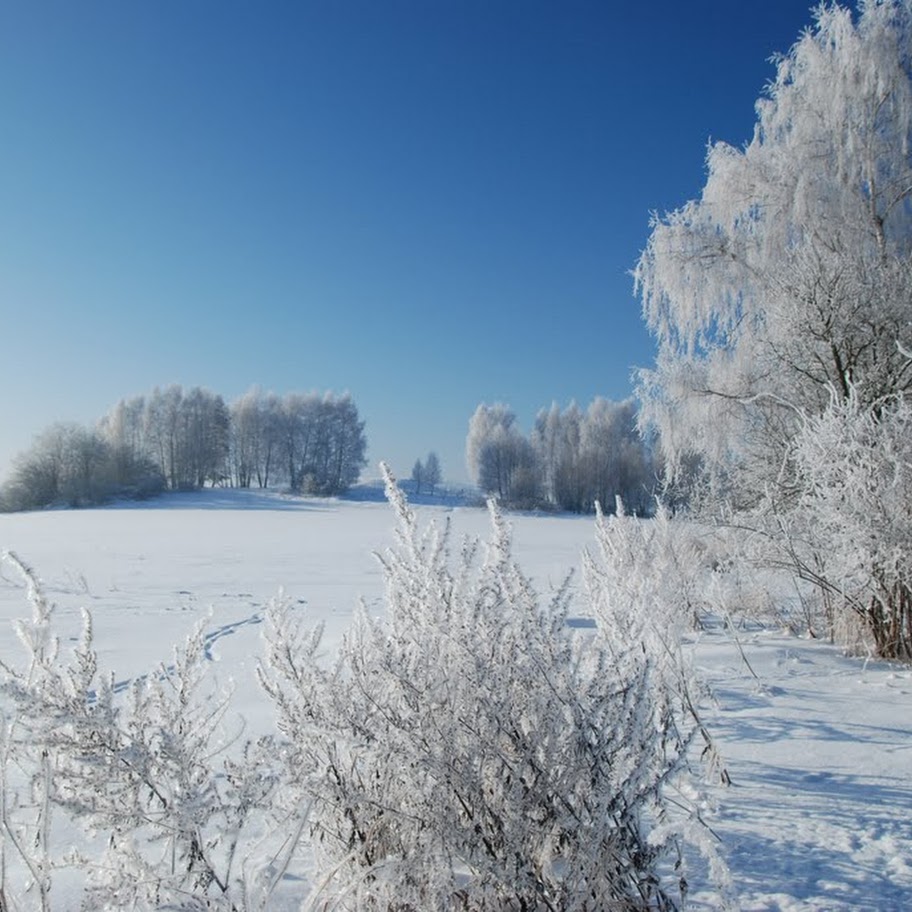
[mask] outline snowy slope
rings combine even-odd
[[[709,820],[721,840],[744,910],[900,910],[912,906],[912,670],[844,657],[829,645],[753,628],[739,629],[737,645],[722,629],[704,631],[695,642],[695,661],[716,699],[707,712],[734,784],[714,791],[717,808]],[[120,682],[142,674],[169,658],[171,648],[202,617],[210,634],[209,653],[220,678],[237,682],[236,703],[252,730],[268,730],[271,718],[251,675],[260,644],[258,626],[263,608],[280,587],[327,625],[326,648],[339,641],[359,597],[381,612],[384,584],[372,552],[390,545],[393,516],[384,503],[301,500],[254,492],[214,491],[98,510],[0,516],[0,548],[10,548],[35,568],[57,606],[58,630],[64,639],[77,635],[83,605],[94,613],[98,653]],[[592,540],[592,521],[579,518],[512,516],[518,560],[543,593],[557,587]],[[20,585],[8,570],[0,582],[0,657],[16,658],[18,647],[9,622],[28,613]],[[485,535],[488,520],[483,510],[421,506],[419,515],[452,523],[455,537]],[[693,898],[695,908],[713,908],[708,894],[696,889]]]

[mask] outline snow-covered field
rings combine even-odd
[[[708,819],[719,839],[744,910],[912,910],[912,669],[845,657],[828,645],[746,625],[735,640],[719,629],[700,634],[694,661],[715,695],[706,712],[732,778],[732,787],[713,790],[717,806]],[[383,578],[372,552],[392,544],[393,514],[383,502],[298,500],[253,492],[213,491],[103,509],[0,515],[0,548],[9,548],[34,568],[57,607],[57,629],[64,640],[79,633],[81,608],[92,611],[98,655],[125,682],[169,660],[172,647],[202,618],[209,633],[208,654],[219,679],[236,683],[236,705],[252,731],[269,729],[272,717],[251,675],[260,648],[259,623],[265,604],[282,588],[290,599],[303,602],[313,619],[326,621],[326,650],[339,641],[359,597],[382,612]],[[513,516],[516,557],[543,594],[559,585],[593,539],[593,521],[585,518]],[[30,613],[20,583],[7,568],[0,581],[0,658],[15,659],[20,650],[10,622]],[[452,521],[455,536],[484,536],[489,522],[483,509],[418,506],[420,517]],[[695,891],[694,908],[713,908],[705,892]]]

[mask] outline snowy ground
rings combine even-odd
[[[912,910],[912,669],[846,658],[828,645],[747,627],[738,632],[740,647],[719,629],[699,635],[695,662],[713,689],[716,705],[708,713],[734,784],[715,793],[718,807],[710,823],[720,838],[744,910]],[[382,611],[383,580],[371,552],[391,544],[392,514],[378,502],[304,501],[252,492],[227,491],[175,496],[143,504],[75,512],[65,511],[0,516],[0,548],[9,548],[35,568],[57,606],[58,628],[64,640],[79,632],[81,607],[92,610],[100,658],[124,682],[169,659],[171,648],[201,618],[210,632],[209,653],[219,677],[236,682],[238,707],[254,731],[271,723],[251,674],[259,646],[258,622],[264,606],[279,588],[327,625],[326,648],[339,641],[359,597]],[[591,519],[513,516],[517,558],[543,593],[557,586],[592,539]],[[5,570],[0,587],[0,658],[15,659],[19,650],[9,622],[29,613],[19,583]],[[455,536],[486,534],[485,511],[459,507],[419,506],[419,515],[453,523]],[[713,908],[705,893],[694,892],[695,908]]]

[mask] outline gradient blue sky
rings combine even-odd
[[[350,390],[367,424],[371,476],[381,457],[406,476],[416,458],[435,448],[448,478],[465,479],[463,448],[468,419],[479,402],[510,402],[527,430],[540,406],[631,394],[630,371],[654,358],[628,275],[648,237],[650,212],[672,210],[700,192],[708,140],[745,144],[752,134],[755,100],[773,73],[770,55],[788,49],[811,19],[808,0],[700,0],[618,4],[603,0],[329,0],[273,3],[7,0],[0,9],[0,479],[37,432],[56,420],[95,421],[118,399],[173,382],[207,387],[231,400],[255,383],[272,390]]]

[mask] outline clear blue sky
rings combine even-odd
[[[709,139],[741,145],[752,135],[755,100],[773,73],[770,55],[788,49],[811,19],[807,0],[700,0],[618,4],[602,0],[304,0],[298,2],[7,0],[0,12],[0,479],[37,432],[56,420],[95,421],[118,399],[171,383],[205,386],[231,400],[255,383],[272,390],[350,390],[367,424],[371,475],[382,458],[405,476],[416,458],[435,448],[448,478],[464,479],[463,445],[469,416],[481,401],[511,403],[526,430],[543,405],[630,395],[630,371],[654,358],[628,274],[648,237],[650,212],[673,209],[699,193]]]

